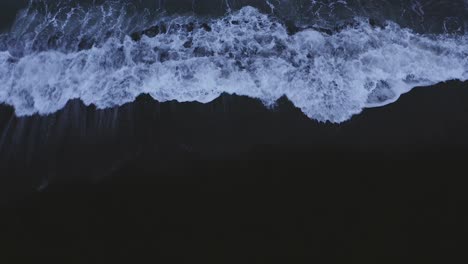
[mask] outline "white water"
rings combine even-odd
[[[250,7],[244,7],[240,11],[209,22],[212,31],[207,31],[200,27],[191,32],[182,28],[178,29],[174,25],[197,20],[192,17],[162,18],[169,27],[167,34],[160,34],[152,38],[145,36],[138,42],[132,41],[130,37],[111,37],[90,49],[81,51],[54,49],[27,52],[14,59],[10,51],[0,51],[0,102],[14,106],[17,115],[46,114],[62,109],[68,100],[78,98],[86,104],[94,104],[99,108],[107,108],[133,101],[140,94],[147,93],[159,101],[170,100],[208,102],[218,97],[221,93],[238,94],[260,99],[267,105],[273,105],[277,99],[285,95],[310,118],[321,121],[342,122],[366,108],[384,105],[395,101],[402,94],[417,86],[423,86],[454,79],[468,80],[468,37],[443,35],[435,36],[420,35],[391,23],[384,28],[373,28],[363,21],[330,36],[311,29],[288,35],[284,26],[275,19]]]

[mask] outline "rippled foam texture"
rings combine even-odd
[[[0,101],[14,106],[18,115],[47,114],[59,110],[71,99],[78,98],[87,104],[93,104],[102,109],[133,101],[139,95],[145,92],[161,102],[169,100],[209,102],[223,93],[238,94],[260,99],[267,105],[273,105],[277,99],[285,95],[309,117],[320,121],[343,122],[366,107],[381,106],[397,100],[400,95],[417,86],[428,85],[452,79],[468,80],[468,39],[466,35],[421,35],[390,22],[382,26],[373,25],[366,19],[354,19],[354,23],[334,32],[319,31],[311,28],[290,34],[283,22],[252,7],[246,7],[218,18],[153,14],[111,2],[83,9],[78,7],[68,8],[51,13],[28,9],[20,13],[11,32],[0,37]]]

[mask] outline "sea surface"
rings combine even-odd
[[[403,94],[418,86],[427,86],[450,80],[468,81],[468,0],[437,1],[427,0],[396,1],[330,0],[198,0],[110,1],[33,0],[29,1],[2,1],[0,45],[0,103],[13,106],[18,116],[47,115],[62,109],[73,98],[101,109],[122,105],[134,101],[140,94],[148,94],[159,102],[172,101],[209,103],[224,93],[251,97],[262,101],[264,105],[274,108],[279,98],[285,96],[309,118],[322,122],[342,123],[366,108],[382,106],[396,101]]]

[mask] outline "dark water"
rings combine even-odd
[[[199,15],[221,16],[227,12],[237,10],[245,6],[252,6],[266,13],[273,13],[281,18],[293,21],[299,26],[309,26],[315,23],[326,25],[332,28],[344,22],[348,22],[357,16],[368,17],[380,22],[391,20],[398,23],[404,27],[410,27],[420,32],[453,32],[463,33],[467,25],[467,9],[468,3],[464,0],[447,1],[415,0],[378,1],[348,0],[341,1],[327,0],[316,0],[312,1],[306,0],[184,0],[126,1],[113,1],[114,2],[127,3],[141,10],[146,9],[154,12],[164,11],[170,14],[192,12]],[[38,7],[47,5],[47,9],[51,11],[57,8],[76,6],[104,5],[106,0],[90,0],[82,1],[60,0],[33,0],[34,4]],[[17,1],[7,0],[2,2],[1,21],[1,28],[5,29],[12,21],[17,12],[28,5],[28,0]]]

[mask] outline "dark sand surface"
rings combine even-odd
[[[454,81],[414,90],[388,106],[366,110],[342,125],[321,124],[307,118],[285,98],[273,109],[267,109],[258,101],[243,97],[225,95],[209,104],[167,102],[159,103],[146,96],[140,96],[136,102],[115,109],[97,110],[78,101],[70,102],[62,111],[49,116],[15,117],[11,107],[0,106],[0,200],[1,204],[0,263],[38,262],[38,257],[52,256],[66,263],[154,263],[162,256],[169,256],[171,263],[211,262],[216,263],[269,263],[274,260],[284,263],[342,263],[454,263],[467,247],[468,223],[466,184],[468,157],[468,84]]]

